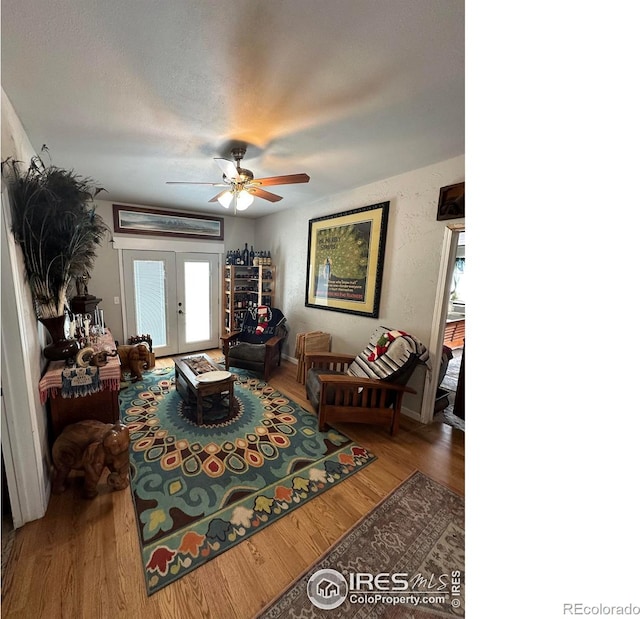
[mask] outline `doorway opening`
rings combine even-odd
[[[445,227],[441,256],[429,347],[431,353],[430,370],[427,374],[421,413],[421,422],[427,424],[434,420],[435,411],[442,411],[442,395],[438,388],[446,350],[451,349],[451,372],[449,378],[450,394],[446,390],[445,411],[454,401],[464,383],[464,349],[466,312],[464,270],[464,264],[466,257],[465,224],[452,224]],[[460,347],[462,351],[454,356],[460,355],[460,370],[452,352]],[[460,420],[457,427],[463,427],[464,422]],[[455,395],[450,395],[455,387]],[[459,418],[452,415],[454,421]],[[464,391],[460,394],[464,399]]]
[[[449,294],[443,340],[443,345],[451,349],[451,356],[441,387],[448,392],[449,405],[434,417],[434,420],[439,421],[464,429],[463,420],[465,415],[464,408],[464,385],[459,383],[464,380],[464,368],[463,364],[465,339],[466,299],[465,265],[466,257],[466,247],[465,232],[461,231],[457,236],[454,259],[448,288]]]

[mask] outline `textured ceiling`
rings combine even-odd
[[[165,185],[165,181],[221,182],[221,174],[212,157],[229,155],[230,142],[240,139],[250,144],[243,166],[252,170],[256,177],[307,172],[311,178],[309,184],[269,187],[285,199],[274,205],[258,198],[244,215],[252,218],[295,206],[464,153],[464,2],[460,0],[147,0],[2,0],[2,84],[36,150],[46,142],[54,164],[93,178],[108,190],[108,200],[222,214],[228,211],[207,201],[220,190],[211,187]]]

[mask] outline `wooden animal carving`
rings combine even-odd
[[[120,358],[121,368],[121,379],[125,381],[125,374],[130,373],[133,380],[142,380],[142,372],[149,367],[150,357],[149,346],[141,343],[136,345],[121,345],[117,347],[117,351]]]
[[[55,471],[52,491],[57,494],[64,492],[67,478],[71,470],[84,470],[84,486],[83,495],[87,498],[94,498],[98,494],[97,485],[105,467],[110,470],[107,480],[109,487],[115,490],[122,490],[129,485],[129,447],[130,439],[128,427],[120,424],[108,424],[93,420],[87,420],[66,426],[53,445],[52,454]]]

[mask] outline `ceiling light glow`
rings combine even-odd
[[[233,194],[229,189],[222,194],[218,197],[218,202],[225,208],[229,208],[230,205],[233,199]]]

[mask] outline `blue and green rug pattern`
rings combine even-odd
[[[337,431],[318,432],[316,416],[306,411],[250,372],[236,371],[235,395],[236,403],[230,410],[228,400],[211,400],[205,408],[203,426],[196,425],[194,406],[185,403],[175,389],[173,368],[144,373],[144,380],[120,392],[121,419],[129,428],[131,436],[131,484],[148,594],[153,593],[218,555],[347,478],[374,460],[375,456]]]

